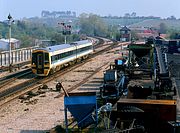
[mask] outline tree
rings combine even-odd
[[[80,33],[93,36],[105,36],[107,33],[107,26],[101,18],[101,17],[94,14],[81,14],[79,19],[80,23]]]
[[[136,13],[134,11],[131,15],[132,18],[136,17]]]
[[[125,13],[124,18],[130,18],[131,15],[129,13]]]
[[[180,39],[180,29],[169,29],[168,32],[170,40],[171,39]]]
[[[159,28],[159,33],[166,34],[168,28],[166,24],[164,23],[160,23]]]
[[[171,20],[176,20],[176,17],[172,15],[173,16],[171,16],[166,19]]]
[[[139,39],[138,35],[136,31],[131,31],[131,39],[135,41],[135,40],[139,40]]]
[[[62,34],[60,33],[55,33],[51,38],[51,40],[55,41],[57,43],[64,43],[64,38]]]

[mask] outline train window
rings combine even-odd
[[[65,52],[65,57],[68,57],[69,56],[69,52]]]
[[[36,64],[36,53],[32,53],[32,64]]]
[[[76,51],[78,50],[73,50],[73,54],[76,54]]]
[[[46,66],[49,62],[49,54],[47,53],[45,53],[45,62],[44,60],[45,64]]]
[[[69,51],[68,53],[67,51],[67,56],[70,56],[71,55],[71,51]]]
[[[77,53],[89,50],[90,49],[92,49],[92,46],[86,46],[88,47],[84,47],[82,48],[77,50]]]
[[[65,56],[65,53],[62,53],[62,58],[66,57]]]
[[[57,58],[55,59],[60,60],[61,58],[61,54],[56,55]]]
[[[67,57],[67,52],[64,53],[64,58]]]
[[[58,55],[55,55],[55,59],[57,62],[58,58]]]
[[[61,60],[62,57],[62,54],[59,55]]]
[[[49,54],[47,53],[45,53],[45,62],[49,62]]]
[[[51,56],[51,62],[52,64],[55,60],[55,56]]]
[[[37,54],[37,57],[38,65],[42,65],[43,64],[42,60],[43,61],[42,57],[43,58],[42,54]]]
[[[71,51],[69,51],[68,54],[69,57],[71,55]]]
[[[67,57],[72,55],[76,55],[76,53],[78,53],[89,50],[90,49],[92,49],[92,46],[86,46],[88,47],[79,48],[81,49],[76,49],[72,51],[65,52],[57,55],[52,56],[51,59],[51,63],[57,62],[56,61]],[[49,57],[48,53],[47,55],[44,55],[48,57],[44,57],[47,58],[47,61]]]

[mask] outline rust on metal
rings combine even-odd
[[[127,107],[129,106],[138,108],[142,110],[146,113],[149,113],[155,115],[162,120],[169,121],[176,121],[176,109],[177,101],[175,100],[153,100],[137,99],[120,99],[117,103],[117,111],[119,111],[125,107]]]

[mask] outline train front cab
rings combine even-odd
[[[47,52],[41,51],[37,50],[39,51],[34,51],[32,54],[32,60],[31,64],[32,72],[37,75],[40,76],[47,76],[49,72],[50,68],[50,66],[49,53]]]

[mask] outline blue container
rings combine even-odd
[[[93,95],[84,96],[80,95],[82,96],[74,96],[64,97],[65,113],[66,113],[67,113],[67,109],[68,109],[77,122],[78,126],[78,127],[83,128],[95,122],[97,122],[97,106],[96,95],[91,96]],[[96,112],[94,116],[93,114],[94,110]],[[68,117],[66,115],[66,114],[65,115],[65,117]],[[67,118],[64,118],[66,119],[67,119]]]

